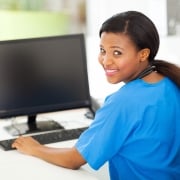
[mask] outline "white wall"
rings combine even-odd
[[[97,35],[100,27],[103,22],[108,18],[114,14],[124,11],[131,10],[136,10],[142,12],[152,19],[156,26],[161,36],[163,36],[167,35],[167,13],[166,8],[167,10],[167,4],[166,0],[116,0],[88,0],[86,1],[87,5],[87,33],[90,35]]]

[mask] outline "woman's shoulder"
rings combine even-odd
[[[105,102],[111,103],[115,104],[116,103],[120,105],[121,104],[121,105],[125,103],[125,104],[129,104],[127,103],[130,102],[130,99],[134,98],[135,93],[137,97],[137,92],[139,92],[140,88],[142,91],[142,88],[140,84],[141,84],[138,80],[134,81],[127,83],[122,86],[116,91],[112,93],[106,97]],[[119,103],[120,101],[121,103]]]
[[[168,78],[164,77],[163,79],[156,83],[148,83],[141,79],[137,79],[128,83],[124,84],[120,89],[113,93],[108,96],[107,95],[106,101],[115,102],[121,102],[120,104],[124,103],[125,104],[135,104],[139,102],[139,100],[143,100],[152,101],[152,96],[154,100],[161,98],[161,96],[164,96],[168,91],[166,90],[172,91],[176,91],[177,89],[176,85]]]

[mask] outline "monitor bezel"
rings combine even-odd
[[[84,72],[83,73],[85,77],[84,78],[86,79],[85,82],[87,97],[87,99],[83,101],[77,101],[72,103],[60,104],[52,105],[32,106],[27,108],[15,109],[9,109],[6,111],[0,110],[0,117],[1,119],[14,117],[23,116],[30,116],[39,114],[43,113],[47,113],[59,111],[66,110],[81,108],[89,108],[91,111],[91,99],[89,87],[88,72],[87,63],[86,52],[85,39],[85,35],[82,33],[78,34],[70,34],[55,36],[42,37],[30,38],[19,39],[7,40],[0,41],[0,46],[4,44],[14,43],[23,42],[23,43],[31,41],[44,41],[56,39],[69,38],[79,38],[80,42],[81,40],[81,45],[82,51],[81,49],[83,59],[85,59],[82,61],[84,69],[83,67]]]

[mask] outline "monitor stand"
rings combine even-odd
[[[20,135],[29,134],[38,133],[42,132],[55,130],[60,129],[64,129],[64,127],[57,122],[53,120],[39,121],[36,120],[36,115],[30,115],[32,116],[28,116],[27,122],[23,123],[19,123],[13,124],[10,125],[5,127],[5,128],[12,136],[16,136]]]

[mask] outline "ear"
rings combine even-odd
[[[145,48],[141,50],[140,50],[139,54],[140,52],[140,62],[142,62],[148,60],[150,52],[150,49],[149,48]]]

